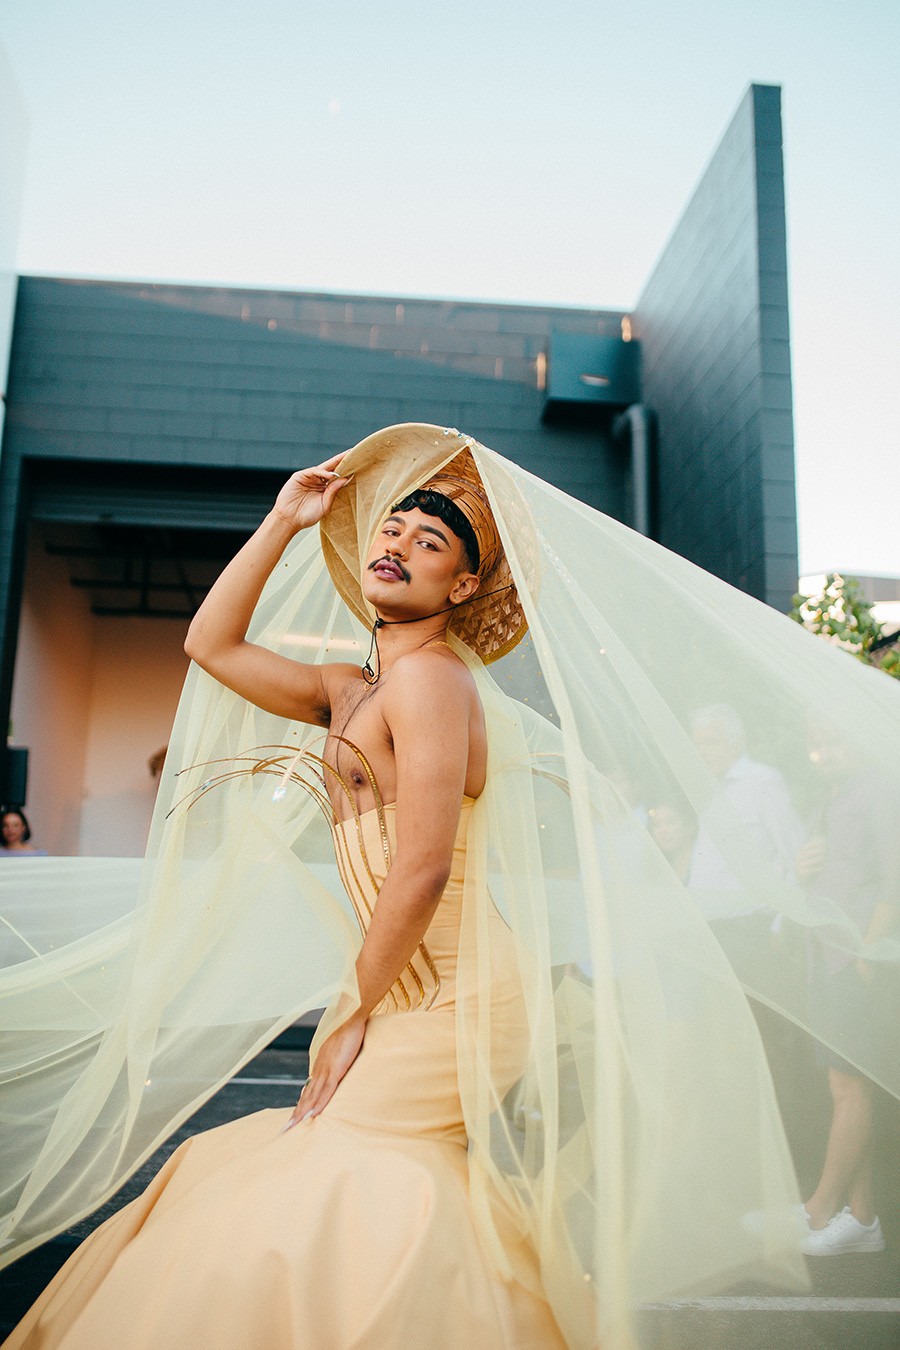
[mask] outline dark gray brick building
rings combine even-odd
[[[646,531],[749,593],[786,608],[797,578],[780,94],[776,87],[752,86],[740,106],[632,313],[603,310],[22,277],[19,281],[0,472],[0,705],[9,717],[29,546],[55,552],[90,602],[93,615],[181,621],[195,608],[215,568],[262,516],[286,472],[347,447],[380,425],[422,420],[458,427],[582,500]]]
[[[797,547],[783,166],[779,88],[754,86],[742,103],[636,305],[633,328],[642,343],[643,397],[658,413],[657,510],[659,541],[777,608],[788,609],[797,581]]]

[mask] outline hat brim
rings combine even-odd
[[[369,628],[377,615],[362,593],[361,569],[376,532],[393,506],[452,462],[454,474],[474,483],[487,500],[487,493],[471,452],[472,440],[454,429],[410,422],[385,428],[365,438],[343,456],[337,472],[352,479],[336,496],[330,510],[320,526],[323,555],[334,584],[340,596],[363,625]],[[479,573],[479,592],[452,615],[447,628],[486,664],[497,660],[515,647],[527,631],[527,623],[504,550],[500,549],[488,572]]]

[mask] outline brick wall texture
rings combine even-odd
[[[660,542],[779,609],[789,608],[798,577],[780,91],[774,86],[752,86],[739,108],[634,309],[634,332],[642,341],[644,400],[657,410],[659,420],[658,513]]]
[[[290,470],[344,449],[378,427],[404,421],[424,421],[457,427],[591,504],[620,517],[623,509],[623,471],[600,429],[543,426],[537,357],[546,350],[550,329],[619,335],[621,312],[369,298],[23,278],[20,283],[11,371],[10,417],[3,451],[16,456],[192,466]]]

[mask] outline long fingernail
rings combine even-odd
[[[294,1125],[298,1122],[292,1117],[291,1117],[283,1128],[280,1132],[282,1134],[286,1132]]]

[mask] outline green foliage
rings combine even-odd
[[[900,651],[896,644],[887,649],[877,662],[881,670],[894,677],[900,680]]]
[[[883,645],[883,626],[872,614],[872,605],[864,596],[861,585],[857,580],[832,572],[826,578],[822,591],[812,595],[795,594],[790,617],[812,632],[841,647],[866,664],[877,666],[893,677],[900,678],[900,653],[896,646]]]

